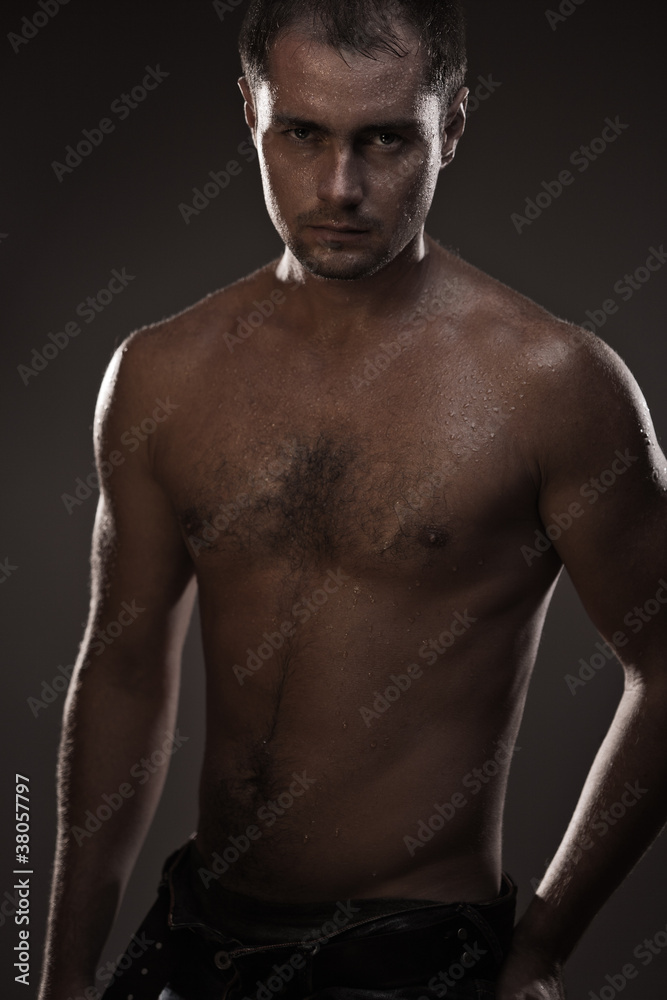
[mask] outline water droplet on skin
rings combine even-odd
[[[377,746],[377,742],[375,741],[371,741],[370,744],[371,747],[374,748]]]
[[[342,726],[343,729],[346,729],[348,725],[346,721],[343,721]]]
[[[335,830],[334,836],[339,836],[339,830],[337,827]]]
[[[346,650],[344,650],[342,656],[343,654],[343,658],[347,658],[348,656],[348,651]]]

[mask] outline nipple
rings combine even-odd
[[[430,548],[442,548],[448,543],[449,539],[448,533],[445,528],[438,526],[425,526],[419,531],[418,539],[419,543],[425,547]]]

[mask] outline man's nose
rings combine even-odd
[[[333,146],[325,153],[321,160],[317,194],[319,199],[340,208],[356,206],[362,201],[364,196],[362,164],[359,157],[351,147]]]

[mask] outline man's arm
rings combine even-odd
[[[120,438],[149,415],[168,386],[160,385],[160,363],[155,351],[156,335],[150,331],[135,336],[115,353],[102,385],[95,416],[95,447],[101,489],[93,536],[90,614],[65,705],[58,769],[59,821],[48,933],[40,1000],[65,1000],[93,984],[99,957],[160,796],[166,774],[163,766],[142,784],[131,774],[133,767],[161,746],[176,721],[181,653],[195,594],[192,565],[180,536],[172,508],[153,474],[153,457],[160,444],[160,428],[132,452]],[[94,814],[105,801],[104,796],[119,795],[123,804],[93,832],[86,828],[87,810]],[[118,622],[123,630],[104,641],[97,636],[112,622]],[[114,469],[105,479],[101,474],[102,461]]]
[[[568,513],[573,523],[553,542],[589,615],[605,640],[614,646],[625,670],[625,689],[614,718],[592,766],[568,829],[529,907],[517,926],[513,952],[505,967],[497,1000],[551,1000],[560,997],[559,970],[592,919],[642,856],[667,821],[667,588],[667,469],[644,398],[627,368],[612,350],[591,334],[580,347],[568,349],[568,358],[542,384],[544,421],[539,427],[540,516],[546,528]],[[617,818],[624,807],[623,817],[606,824],[603,815],[613,808]]]

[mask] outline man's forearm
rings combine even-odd
[[[132,868],[157,805],[166,773],[166,765],[145,767],[141,764],[166,743],[173,730],[178,692],[150,681],[148,673],[119,662],[120,654],[109,649],[97,661],[75,671],[66,705],[59,759],[59,813],[58,836],[41,997],[58,1000],[74,989],[93,984],[98,961]]]
[[[646,851],[667,820],[667,755],[663,737],[667,729],[667,682],[661,680],[627,687],[610,728],[591,768],[575,812],[564,837],[529,907],[517,926],[514,947],[520,951],[543,954],[547,961],[564,962],[595,915]]]

